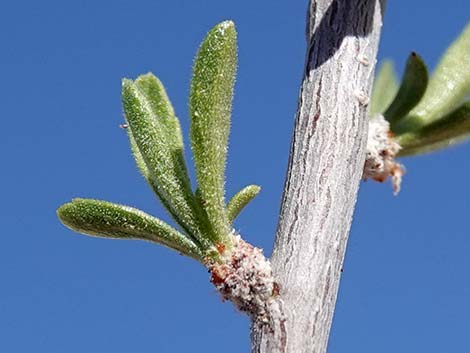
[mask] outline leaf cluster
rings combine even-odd
[[[390,124],[390,128],[401,147],[399,156],[415,155],[434,151],[468,139],[470,135],[470,26],[467,26],[460,35],[445,52],[431,77],[421,57],[415,53],[411,53],[407,61],[405,71],[400,85],[391,61],[385,61],[381,67],[374,83],[371,102],[371,117],[381,113]]]
[[[122,80],[122,101],[131,148],[138,168],[155,194],[180,228],[176,229],[162,221],[139,210],[126,206],[93,199],[76,199],[58,208],[58,216],[65,225],[78,232],[98,237],[141,239],[159,243],[202,262],[218,261],[222,252],[231,248],[232,223],[241,211],[261,191],[258,186],[250,185],[241,190],[227,204],[225,200],[225,171],[233,94],[237,63],[237,37],[234,22],[226,21],[215,26],[207,35],[200,47],[195,60],[190,92],[189,109],[191,122],[190,137],[197,179],[197,189],[192,190],[184,155],[184,145],[179,121],[162,83],[151,73],[140,76],[134,80],[126,79]]]

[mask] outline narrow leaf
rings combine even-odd
[[[182,139],[179,124],[174,116],[173,110],[161,83],[152,76],[146,75],[138,80],[138,84],[126,79],[123,82],[122,99],[132,148],[138,167],[164,205],[177,222],[191,238],[206,248],[212,247],[210,243],[205,237],[197,220],[195,208],[197,207],[191,189],[189,179],[182,155]]]
[[[160,120],[161,123],[166,130],[167,137],[166,139],[168,147],[172,156],[179,167],[176,171],[182,174],[178,177],[185,182],[186,188],[190,189],[190,183],[184,156],[184,147],[180,124],[178,119],[175,115],[172,105],[167,95],[163,85],[159,79],[151,73],[139,76],[135,81],[136,85],[148,100],[151,109],[155,117]]]
[[[149,103],[149,107],[152,111],[157,124],[161,124],[162,134],[166,134],[165,139],[165,147],[169,149],[169,153],[175,166],[176,177],[180,180],[184,186],[188,198],[190,198],[191,190],[190,182],[184,156],[184,144],[179,120],[175,115],[174,110],[163,85],[159,79],[151,73],[147,73],[138,77],[134,82],[136,86],[145,97]],[[131,147],[139,169],[147,180],[162,203],[176,221],[180,224],[184,225],[184,221],[179,214],[173,211],[171,205],[159,190],[157,178],[153,177],[145,162],[141,153],[133,136],[132,127],[130,127],[129,135]],[[191,207],[194,207],[194,202],[190,200]]]
[[[404,134],[398,137],[398,141],[402,147],[402,149],[399,154],[401,156],[413,155],[431,152],[443,148],[447,147],[456,143],[461,142],[470,137],[470,103],[466,103],[455,111],[436,121],[416,131]]]
[[[184,222],[179,215],[179,214],[174,212],[173,208],[166,199],[161,193],[158,183],[157,178],[155,178],[149,170],[135,141],[132,133],[129,131],[129,136],[131,148],[138,168],[141,173],[144,177],[154,192],[157,196],[164,207],[176,222],[190,235],[190,230],[185,230]],[[192,236],[189,237],[193,238]],[[127,128],[130,129],[130,127]]]
[[[229,220],[232,224],[235,219],[248,203],[253,200],[256,195],[258,194],[261,189],[258,185],[248,185],[237,193],[232,198],[227,205],[227,212]]]
[[[191,141],[202,205],[207,213],[209,221],[214,231],[215,240],[225,243],[229,242],[230,224],[225,207],[224,195],[225,169],[233,92],[237,61],[236,34],[233,22],[225,21],[214,27],[207,35],[200,47],[195,61],[190,93]]]
[[[130,142],[131,149],[139,171],[150,184],[151,177],[150,172],[140,151],[136,143],[134,138],[130,127],[125,128],[128,130],[128,135]]]
[[[115,204],[109,202],[90,199],[75,199],[71,202],[63,205],[56,211],[63,224],[75,231],[92,236],[119,239],[138,239],[150,241],[164,245],[190,257],[201,260],[203,256],[201,251],[196,244],[167,224],[139,210],[126,206]]]
[[[381,65],[377,75],[374,81],[371,99],[370,110],[370,116],[372,117],[379,113],[383,113],[392,101],[398,90],[398,80],[391,60],[385,60]]]
[[[166,200],[160,193],[156,178],[151,174],[137,145],[134,138],[130,127],[127,127],[129,136],[131,149],[138,168],[141,173],[149,184],[152,189],[158,197],[160,201],[173,218],[179,225],[184,224],[180,217],[177,213],[174,213],[172,208],[170,204],[168,204]]]
[[[391,104],[384,113],[384,117],[390,122],[392,131],[394,131],[394,125],[408,114],[419,102],[425,93],[428,82],[428,74],[426,66],[421,58],[413,51],[408,58],[404,75],[399,89]]]
[[[428,88],[420,103],[410,113],[410,119],[415,121],[413,126],[422,126],[452,112],[466,100],[470,94],[470,26],[467,26],[459,37],[455,40],[442,57],[434,73],[431,77],[429,83]]]

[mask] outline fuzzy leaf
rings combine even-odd
[[[133,134],[131,129],[128,125],[127,129],[128,135],[130,142],[131,150],[133,154],[136,164],[140,172],[148,182],[150,185],[151,183],[151,179],[152,177],[148,168],[133,136]],[[158,191],[156,190],[152,187],[156,193]]]
[[[189,179],[182,154],[182,139],[178,121],[174,115],[173,110],[162,85],[153,75],[144,75],[134,82],[128,79],[123,80],[122,99],[132,148],[138,167],[164,205],[177,222],[187,233],[192,239],[206,248],[212,247],[210,243],[205,237],[196,216],[196,203],[191,190]]]
[[[463,103],[467,99],[470,93],[470,26],[467,26],[462,33],[451,45],[441,59],[435,71],[430,79],[427,91],[418,105],[410,112],[407,125],[418,128],[450,113]]]
[[[157,196],[164,207],[176,222],[185,230],[188,235],[191,234],[185,228],[182,224],[185,224],[179,215],[180,214],[174,213],[173,209],[164,197],[160,193],[160,189],[157,184],[157,180],[150,172],[134,139],[133,135],[129,130],[129,136],[131,148],[138,168],[141,173],[147,181],[150,186]],[[194,238],[193,235],[189,237]]]
[[[190,257],[201,260],[203,256],[201,251],[196,244],[164,222],[141,211],[130,207],[92,199],[75,199],[71,202],[63,205],[56,211],[63,224],[75,231],[92,236],[109,238],[124,239],[138,239],[150,241],[164,245]]]
[[[136,85],[147,98],[155,117],[160,120],[163,126],[165,127],[167,135],[167,146],[170,150],[171,154],[179,168],[177,169],[181,174],[180,178],[185,182],[187,188],[190,189],[190,183],[184,156],[184,147],[180,124],[178,119],[175,115],[172,105],[160,80],[151,73],[139,76],[135,81]]]
[[[426,153],[441,149],[462,141],[470,137],[470,103],[466,103],[455,111],[436,121],[416,131],[404,134],[398,137],[398,141],[402,147],[399,156],[405,156]]]
[[[393,98],[396,94],[398,90],[398,80],[391,60],[385,60],[382,64],[374,81],[371,100],[370,109],[370,116],[372,117],[379,113],[383,113],[390,104]]]
[[[130,141],[130,145],[138,168],[141,173],[142,174],[158,197],[160,201],[176,222],[181,225],[183,223],[178,214],[172,212],[172,208],[166,201],[164,197],[159,194],[159,189],[156,178],[151,174],[136,143],[132,133],[130,127],[128,127],[128,134]]]
[[[151,73],[139,76],[135,81],[135,84],[148,99],[149,105],[155,116],[166,130],[166,146],[169,150],[174,162],[179,168],[176,168],[176,171],[182,173],[178,176],[183,182],[188,193],[192,193],[188,174],[184,156],[184,144],[180,124],[178,119],[175,115],[172,105],[167,95],[163,85],[159,79]],[[155,179],[146,177],[153,189],[158,192]],[[134,150],[138,148],[132,135],[130,133],[131,147]],[[160,199],[166,208],[171,210],[171,207],[164,198],[159,195]],[[133,153],[139,166],[139,160],[143,160],[142,155],[138,156],[136,152]],[[148,169],[139,168],[144,176],[149,174]],[[177,214],[172,214],[173,218],[179,223],[185,223],[177,220],[181,217]],[[193,207],[198,206],[191,202]],[[204,229],[206,232],[208,229]]]
[[[214,233],[215,241],[229,243],[230,224],[225,207],[224,195],[225,169],[233,92],[237,61],[236,34],[233,22],[225,21],[215,26],[207,35],[200,47],[195,61],[190,93],[191,141],[202,205],[206,212]]]
[[[412,52],[408,58],[404,75],[399,89],[392,102],[383,115],[391,124],[392,131],[394,131],[394,125],[408,114],[419,102],[425,93],[428,82],[428,74],[426,66],[420,56],[413,52]]]
[[[232,223],[239,214],[249,202],[253,200],[256,195],[258,194],[261,189],[258,185],[249,185],[244,188],[234,195],[227,205],[227,212],[229,220]]]

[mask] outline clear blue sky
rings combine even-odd
[[[304,22],[307,0],[287,1],[262,0],[256,1],[185,0],[43,1],[4,1],[0,10],[2,154],[0,221],[0,353],[108,353],[187,352],[222,353],[249,352],[249,320],[221,301],[208,280],[208,274],[199,264],[148,242],[99,240],[78,235],[61,226],[54,213],[58,206],[76,196],[98,198],[131,205],[168,220],[134,165],[125,132],[117,127],[123,121],[120,100],[120,79],[152,71],[164,81],[187,135],[188,130],[187,97],[192,61],[200,40],[211,26],[224,19],[234,19],[239,32],[239,69],[234,106],[227,184],[229,196],[248,183],[260,183],[263,192],[245,211],[235,226],[247,239],[270,253],[285,173],[296,101],[304,60]],[[388,353],[436,353],[467,352],[470,309],[469,155],[470,143],[433,155],[403,160],[408,170],[400,197],[393,197],[389,184],[362,183],[347,253],[329,352]],[[465,0],[389,0],[384,26],[380,56],[394,58],[401,73],[408,52],[417,50],[433,68],[440,54],[470,20],[470,3]]]

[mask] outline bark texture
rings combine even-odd
[[[382,23],[383,5],[379,0],[311,0],[308,8],[306,33],[307,37],[307,51],[304,75],[299,98],[288,169],[272,261],[275,279],[279,284],[286,321],[282,323],[283,332],[273,332],[252,324],[252,353],[302,353],[307,352],[324,353],[326,349],[338,290],[340,275],[359,183],[361,179],[364,165],[368,123],[367,110]]]

